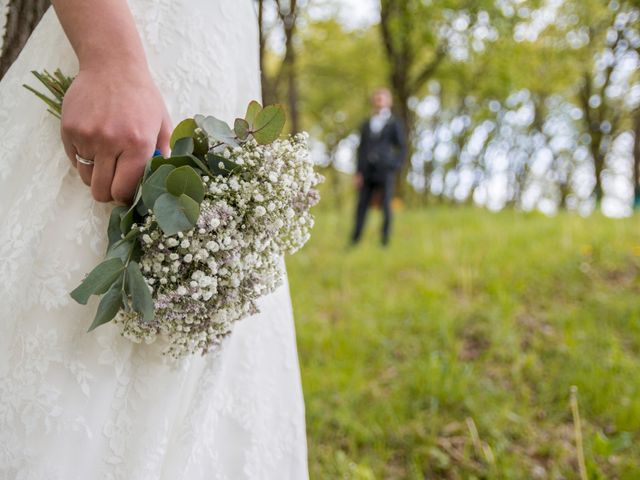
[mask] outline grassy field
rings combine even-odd
[[[371,216],[364,243],[352,250],[345,248],[352,212],[320,211],[311,244],[288,261],[307,411],[311,479],[579,479],[578,452],[570,400],[571,386],[576,386],[588,478],[640,479],[640,226],[637,219],[613,220],[596,215],[585,219],[567,213],[554,218],[510,211],[493,213],[467,207],[438,207],[398,213],[393,244],[385,251],[378,244],[379,214]]]

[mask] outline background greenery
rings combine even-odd
[[[416,205],[439,200],[450,202],[472,202],[495,209],[513,206],[524,209],[593,211],[602,207],[607,214],[628,215],[634,202],[640,206],[640,5],[637,0],[360,0],[372,13],[368,22],[358,22],[348,17],[347,0],[258,0],[262,30],[263,93],[266,101],[280,101],[288,106],[291,130],[308,129],[317,143],[317,156],[322,163],[349,172],[348,150],[354,148],[356,130],[368,112],[368,97],[375,86],[387,85],[395,96],[395,111],[407,127],[411,161],[406,162],[398,189],[404,199]]]
[[[636,219],[612,220],[597,214],[586,219],[566,212],[555,217],[506,210],[495,214],[469,206],[403,210],[397,214],[395,239],[387,251],[378,245],[379,211],[373,214],[362,246],[346,249],[352,211],[327,205],[319,210],[316,229],[308,247],[288,260],[306,402],[311,476],[315,479],[483,479],[579,478],[573,422],[569,402],[571,385],[577,386],[589,478],[640,479],[640,312],[638,271],[640,267],[640,236]]]
[[[634,0],[382,0],[370,1],[376,20],[358,25],[343,16],[345,1],[260,0],[265,96],[286,103],[292,118],[290,129],[309,129],[327,180],[311,244],[288,261],[306,400],[311,476],[318,479],[609,479],[640,479],[640,301],[640,234],[635,217],[613,220],[601,214],[629,215],[640,203],[640,4]],[[355,199],[348,178],[359,125],[368,114],[368,94],[379,85],[388,85],[394,93],[397,114],[406,122],[411,154],[401,178],[395,236],[391,248],[383,251],[378,242],[379,212],[370,220],[365,243],[354,249],[346,249]],[[582,422],[577,421],[569,403],[573,386]],[[586,472],[580,473],[580,452],[584,453]]]

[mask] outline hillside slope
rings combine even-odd
[[[590,478],[640,478],[640,230],[637,219],[613,220],[597,216],[582,218],[568,214],[551,217],[513,212],[490,213],[479,209],[442,207],[399,213],[392,247],[384,251],[377,242],[378,213],[370,217],[365,241],[355,249],[345,249],[351,214],[321,210],[311,243],[288,262],[306,401],[311,475],[313,479],[536,478],[578,478],[574,425],[569,404],[571,386],[577,386],[585,455]]]

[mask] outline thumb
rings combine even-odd
[[[165,156],[170,155],[170,140],[172,132],[172,123],[169,117],[168,113],[165,113],[158,136],[156,148]]]

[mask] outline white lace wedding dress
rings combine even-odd
[[[41,102],[20,86],[24,83],[36,84],[28,71],[60,68],[69,75],[77,71],[77,61],[53,11],[48,11],[0,87],[0,480],[94,480],[307,479],[304,412],[290,300],[287,284],[260,302],[261,313],[239,323],[218,356],[191,357],[174,367],[161,356],[162,345],[135,345],[122,338],[111,323],[86,334],[97,304],[95,299],[87,306],[76,305],[67,294],[102,257],[105,247],[106,223],[110,207],[94,203],[64,153],[59,136],[59,121],[46,113]],[[208,113],[230,120],[242,114],[249,100],[259,97],[256,18],[251,0],[130,0],[152,70],[175,122],[196,113]]]

